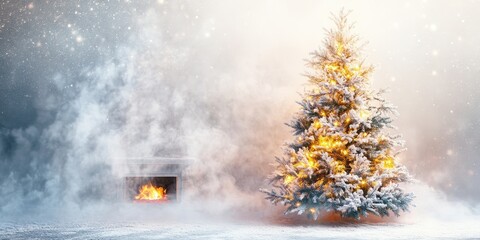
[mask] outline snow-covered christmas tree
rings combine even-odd
[[[405,193],[398,184],[412,180],[406,168],[399,163],[397,156],[403,143],[399,135],[392,135],[390,130],[392,118],[396,113],[395,108],[381,97],[383,91],[374,91],[370,89],[369,76],[373,68],[364,64],[363,60],[359,55],[358,37],[350,33],[352,25],[347,22],[347,15],[342,11],[338,17],[333,17],[337,29],[328,31],[324,49],[319,52],[314,52],[309,64],[312,72],[307,74],[312,87],[306,90],[300,103],[301,109],[289,125],[294,129],[295,139],[285,147],[284,156],[277,159],[275,172],[270,179],[274,189],[262,190],[268,194],[267,198],[276,204],[281,203],[287,206],[286,213],[304,214],[316,220],[322,211],[335,211],[343,217],[359,218],[370,213],[381,216],[388,216],[391,211],[398,217],[400,210],[407,211],[414,197],[412,193]]]

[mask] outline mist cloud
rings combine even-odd
[[[38,29],[13,34],[14,21],[7,21],[0,33],[2,37],[10,40],[1,44],[3,52],[21,48],[10,43],[17,39],[34,39],[32,32],[54,31],[57,35],[42,43],[46,50],[30,48],[12,57],[2,57],[2,81],[9,100],[13,91],[28,92],[28,99],[14,95],[29,106],[20,110],[3,98],[0,138],[0,212],[13,215],[35,211],[60,212],[100,208],[118,199],[114,190],[126,170],[123,166],[129,158],[164,156],[171,157],[187,156],[196,160],[186,169],[185,201],[214,213],[223,214],[249,209],[253,211],[266,204],[258,190],[272,169],[270,165],[283,143],[291,137],[290,129],[283,125],[297,109],[298,94],[306,87],[306,79],[300,75],[307,70],[302,59],[308,58],[308,53],[319,47],[324,37],[323,28],[331,26],[329,14],[343,7],[336,3],[306,2],[302,5],[286,2],[262,2],[258,3],[169,1],[162,4],[151,2],[144,9],[126,2],[117,6],[88,4],[100,14],[77,16],[71,12],[74,5],[57,5],[53,9],[63,12],[58,25],[41,25]],[[476,44],[478,36],[467,31],[475,23],[473,7],[440,3],[453,9],[447,18],[427,2],[416,5],[404,3],[377,4],[375,17],[371,15],[371,5],[348,2],[345,7],[355,9],[350,18],[357,22],[356,32],[371,43],[365,49],[366,60],[378,67],[372,79],[374,88],[387,87],[393,90],[388,97],[398,107],[401,115],[396,124],[404,135],[409,149],[403,156],[403,162],[418,179],[444,192],[440,193],[420,184],[417,202],[443,198],[433,203],[462,209],[462,216],[474,216],[467,204],[457,202],[460,194],[468,204],[477,205],[480,193],[472,183],[478,179],[477,146],[480,139],[473,132],[478,126],[476,107],[478,87],[475,83],[476,63],[472,60],[480,51]],[[58,15],[44,7],[33,14],[43,19],[55,19]],[[12,78],[36,83],[28,87],[13,84]],[[420,204],[413,212],[433,216],[423,212],[430,207]],[[32,60],[24,67],[17,64],[27,56]],[[18,9],[20,5],[2,9],[2,20],[7,10]],[[25,74],[8,74],[24,69]],[[16,16],[20,19],[24,11],[19,11]],[[455,199],[456,203],[450,203],[447,198]]]

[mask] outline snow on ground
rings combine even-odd
[[[275,208],[270,206],[250,212],[247,207],[228,210],[221,207],[219,202],[199,202],[198,207],[194,203],[165,205],[126,204],[94,205],[77,210],[73,207],[59,210],[43,208],[41,212],[28,211],[26,215],[14,214],[9,216],[0,214],[0,240],[7,239],[246,239],[250,240],[261,239],[369,239],[403,239],[407,240],[428,239],[480,239],[480,206],[471,206],[460,201],[449,201],[442,195],[425,186],[418,186],[413,190],[417,193],[416,206],[410,212],[402,213],[401,217],[376,218],[372,216],[361,221],[341,219],[338,215],[325,213],[319,221],[311,221],[302,216],[288,215],[284,217],[282,207]],[[53,211],[54,215],[40,215]]]
[[[250,239],[374,239],[476,239],[480,239],[480,220],[468,223],[452,222],[437,223],[430,222],[411,224],[390,223],[372,224],[313,225],[292,225],[241,223],[162,223],[130,223],[98,224],[94,223],[84,224],[28,224],[0,223],[0,239]]]

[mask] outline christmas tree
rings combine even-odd
[[[343,216],[357,219],[370,213],[380,216],[388,216],[391,211],[398,217],[400,210],[407,211],[414,197],[412,193],[405,193],[398,184],[412,180],[405,167],[398,163],[398,154],[403,143],[401,136],[392,134],[392,116],[397,115],[394,107],[381,97],[383,91],[374,91],[370,89],[369,76],[373,70],[372,66],[367,66],[359,56],[358,37],[349,33],[353,26],[347,22],[347,15],[342,11],[338,17],[333,17],[337,29],[328,31],[323,51],[316,51],[308,64],[311,69],[311,73],[306,74],[312,86],[302,94],[301,109],[289,125],[293,128],[295,139],[285,147],[283,157],[277,158],[275,172],[270,178],[274,189],[262,190],[273,204],[281,203],[288,207],[286,213],[306,214],[310,218],[317,219],[321,211],[333,211]]]

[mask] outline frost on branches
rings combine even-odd
[[[324,51],[314,52],[312,60],[308,62],[313,72],[306,75],[313,87],[303,94],[300,110],[289,125],[294,129],[295,140],[284,148],[284,157],[277,159],[276,170],[270,179],[274,190],[262,190],[274,204],[281,203],[287,206],[286,213],[306,214],[310,218],[316,219],[321,211],[335,211],[343,217],[359,218],[370,213],[381,216],[388,216],[391,211],[398,217],[400,210],[407,211],[414,197],[412,193],[405,193],[398,184],[412,180],[406,168],[397,162],[397,156],[403,143],[399,135],[390,135],[387,128],[393,128],[391,114],[396,115],[395,108],[381,97],[382,91],[376,92],[369,90],[369,75],[374,69],[370,66],[366,66],[358,55],[357,37],[348,33],[352,26],[347,23],[346,15],[342,12],[339,17],[334,17],[337,29],[328,31]]]

